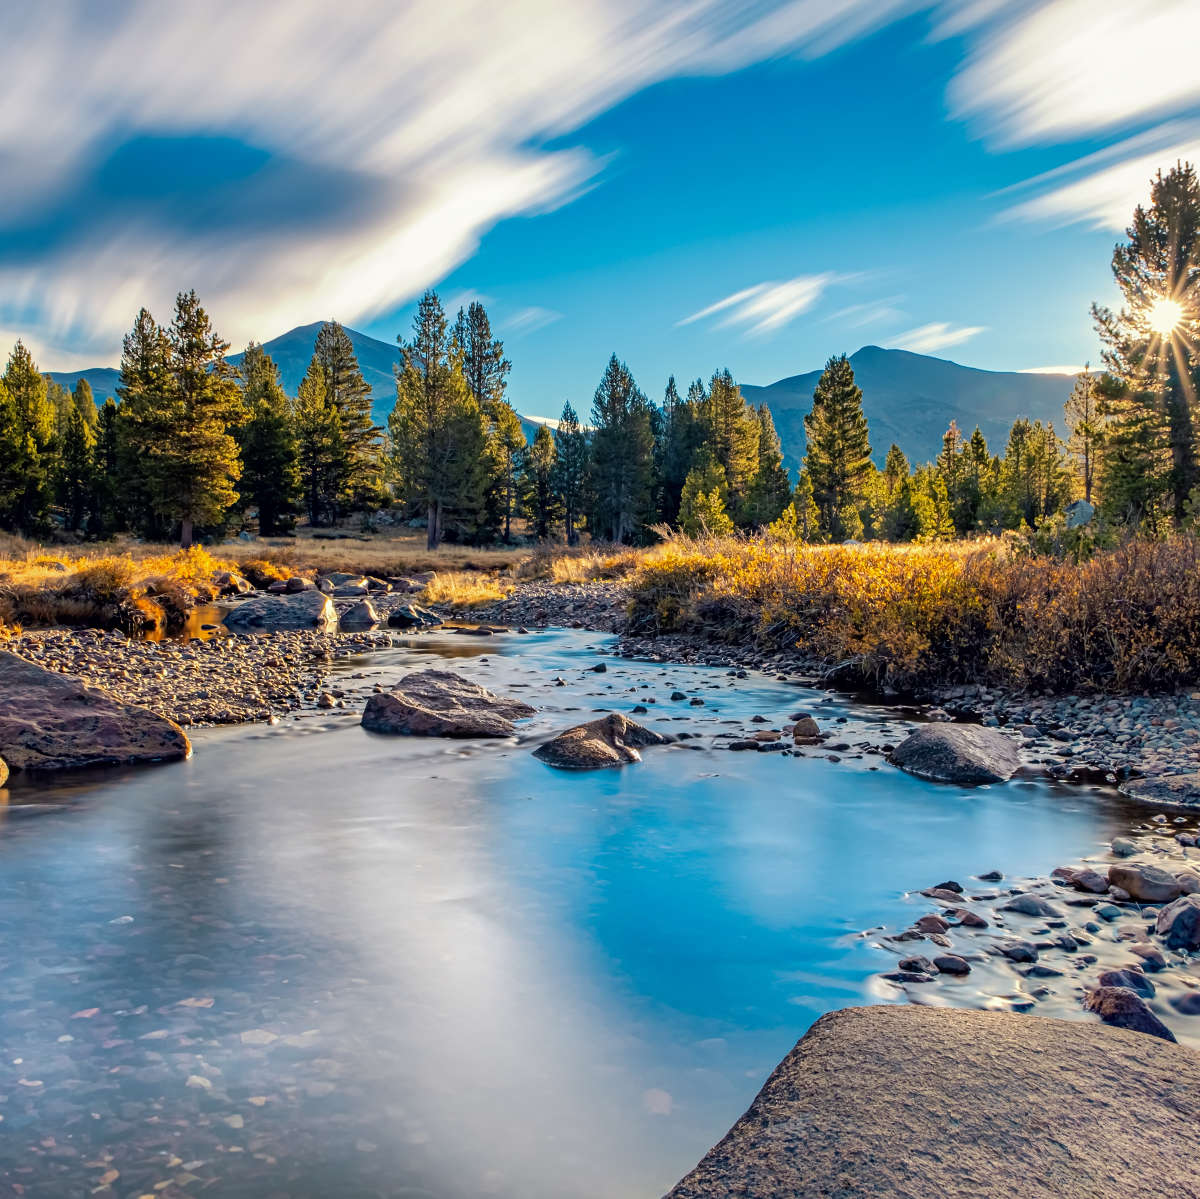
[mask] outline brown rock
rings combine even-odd
[[[225,624],[228,629],[280,630],[316,628],[327,633],[337,629],[337,613],[329,597],[314,588],[293,594],[260,596],[240,603],[226,615]]]
[[[1131,780],[1122,785],[1120,791],[1136,801],[1155,806],[1200,807],[1200,772],[1183,774],[1162,774]]]
[[[820,727],[812,716],[806,714],[798,717],[793,727],[793,738],[796,743],[806,745],[820,743]]]
[[[374,694],[368,700],[361,719],[363,727],[375,732],[421,736],[460,738],[510,737],[515,731],[512,721],[534,715],[535,709],[519,701],[498,696],[450,671],[427,670],[407,675],[392,691]]]
[[[76,678],[44,669],[6,651],[0,651],[0,754],[13,770],[52,771],[101,765],[132,764],[185,759],[190,753],[189,740],[177,724],[144,708],[120,702],[101,689]]]
[[[747,1113],[670,1194],[670,1199],[973,1199],[1096,1199],[1100,1196],[1195,1194],[1195,1130],[1200,1119],[1200,1057],[1182,1047],[1095,1023],[1071,1022],[1029,1015],[917,1006],[848,1008],[822,1017],[770,1077]],[[953,1106],[953,1135],[947,1133],[947,1103]]]
[[[1098,1014],[1103,1022],[1113,1026],[1147,1034],[1172,1042],[1176,1040],[1175,1036],[1158,1018],[1135,991],[1123,986],[1100,986],[1087,993],[1084,1002],[1085,1009]]]
[[[1177,899],[1159,912],[1156,925],[1157,934],[1164,938],[1168,948],[1192,950],[1200,949],[1200,895],[1186,895]]]
[[[0,758],[0,787],[4,786],[9,776],[9,769],[6,763]]]
[[[620,714],[614,713],[599,719],[576,726],[561,733],[535,750],[533,755],[551,766],[563,769],[593,769],[617,766],[640,761],[638,749],[651,745],[665,744],[667,738],[632,721]]]
[[[941,973],[962,976],[970,973],[970,964],[960,956],[952,954],[947,954],[934,957],[934,964]]]
[[[1124,862],[1111,865],[1108,872],[1109,885],[1123,890],[1133,899],[1140,902],[1158,903],[1167,902],[1178,897],[1183,890],[1176,877],[1160,867],[1152,865],[1141,865]]]

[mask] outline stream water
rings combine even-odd
[[[792,1044],[824,1010],[882,999],[867,980],[886,964],[859,932],[898,917],[904,891],[990,869],[1039,873],[1090,852],[1128,824],[1128,813],[1110,793],[1025,780],[969,792],[924,784],[871,757],[838,761],[713,750],[712,736],[763,714],[776,727],[797,709],[813,710],[825,728],[845,715],[848,729],[899,725],[894,716],[759,677],[601,657],[607,638],[561,631],[486,640],[438,633],[339,667],[349,707],[257,726],[197,731],[188,763],[79,777],[49,786],[11,786],[0,841],[0,1178],[35,1199],[89,1194],[315,1199],[379,1196],[645,1197],[660,1195],[720,1137]],[[369,688],[439,657],[491,689],[526,698],[541,710],[515,742],[472,744],[371,736],[356,721]],[[530,742],[602,709],[627,710],[653,696],[645,722],[696,740],[647,752],[641,765],[587,774],[556,773],[530,757]],[[706,702],[669,701],[676,688]]]

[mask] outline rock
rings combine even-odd
[[[390,612],[387,621],[388,627],[405,629],[436,626],[442,623],[441,618],[435,614],[416,605],[409,604]]]
[[[957,919],[962,926],[970,928],[984,928],[989,927],[989,921],[968,909],[962,908],[956,908],[951,911],[952,916]]]
[[[803,714],[796,719],[793,729],[793,739],[797,744],[808,745],[820,743],[820,727],[811,715]]]
[[[286,581],[285,590],[287,594],[295,594],[312,590],[316,587],[312,581],[299,576],[293,576]]]
[[[324,691],[318,697],[317,704],[318,708],[326,710],[336,707],[336,699],[330,692]]]
[[[1109,885],[1124,890],[1130,898],[1139,902],[1162,903],[1177,898],[1182,892],[1182,888],[1175,876],[1158,866],[1127,863],[1119,863],[1111,865],[1108,872]]]
[[[225,626],[232,630],[250,629],[275,631],[279,630],[316,628],[321,631],[332,632],[337,628],[337,613],[329,597],[314,588],[294,594],[261,596],[242,602],[225,616]]]
[[[975,725],[953,724],[924,725],[909,735],[890,755],[889,760],[907,772],[932,781],[963,785],[979,785],[1004,781],[1011,777],[1021,765],[1016,742],[1000,731]]]
[[[1131,952],[1138,956],[1142,961],[1142,969],[1149,972],[1157,972],[1166,968],[1167,963],[1165,957],[1157,947],[1149,943],[1133,943],[1128,946]]]
[[[1084,1009],[1100,1016],[1103,1022],[1112,1026],[1145,1033],[1175,1043],[1175,1036],[1150,1009],[1142,998],[1133,990],[1126,987],[1102,985],[1088,992],[1084,1000]]]
[[[1168,948],[1190,950],[1200,949],[1200,895],[1181,896],[1159,912],[1156,923],[1156,933],[1164,938]]]
[[[937,956],[933,960],[934,964],[941,973],[962,976],[970,973],[970,966],[966,960],[960,956],[951,954]]]
[[[1174,1010],[1183,1015],[1190,1016],[1200,1016],[1200,992],[1193,991],[1185,994],[1173,997],[1169,1001]]]
[[[1121,792],[1135,801],[1154,806],[1200,807],[1200,772],[1177,774],[1158,774],[1127,781],[1119,787]]]
[[[1020,963],[1035,962],[1038,957],[1038,950],[1032,943],[1020,941],[1001,946],[1001,953],[1009,960]]]
[[[3,787],[7,781],[9,776],[9,768],[2,758],[0,758],[0,787]]]
[[[1154,998],[1155,990],[1153,983],[1139,970],[1131,968],[1129,969],[1113,969],[1102,972],[1098,980],[1099,986],[1123,987],[1133,990],[1144,998]]]
[[[1071,502],[1063,510],[1068,530],[1088,525],[1095,516],[1095,507],[1086,500],[1080,499]]]
[[[12,770],[51,771],[102,765],[131,764],[180,760],[190,756],[190,742],[177,724],[144,708],[120,702],[101,689],[76,678],[40,667],[6,651],[0,651],[0,756]]]
[[[438,670],[425,670],[407,675],[391,691],[374,694],[368,700],[361,719],[363,727],[373,732],[408,735],[459,738],[512,736],[515,731],[512,721],[534,715],[536,710],[521,701],[499,697],[456,673]]]
[[[242,576],[228,571],[222,571],[215,574],[213,580],[219,589],[221,595],[237,595],[246,594],[254,590],[253,585]]]
[[[927,915],[920,917],[913,926],[923,933],[945,933],[950,927],[947,921],[936,915]]]
[[[898,964],[901,972],[930,974],[936,973],[936,967],[927,957],[918,955],[901,959]]]
[[[1009,911],[1029,916],[1052,917],[1061,914],[1049,903],[1037,896],[1029,893],[1025,893],[1014,896],[1006,903],[1000,906],[1000,911]]]
[[[1060,1021],[1032,1015],[908,1005],[848,1008],[823,1016],[775,1070],[744,1117],[670,1193],[669,1199],[874,1199],[903,1196],[913,1199],[1094,1199],[1140,1195],[1183,1196],[1195,1193],[1195,1130],[1200,1117],[1200,1057],[1178,1046],[1093,1023]]]
[[[1097,871],[1089,868],[1085,868],[1072,871],[1069,882],[1078,891],[1094,894],[1104,894],[1108,888],[1108,880]]]
[[[1136,854],[1138,850],[1136,843],[1129,839],[1119,837],[1112,840],[1111,845],[1112,852],[1119,857],[1127,857]]]
[[[637,749],[666,743],[666,738],[617,713],[613,713],[599,719],[576,726],[561,733],[535,750],[534,756],[551,766],[563,769],[593,769],[617,766],[642,760]]]
[[[607,670],[607,665],[601,661],[589,669],[594,673],[605,673]]]
[[[368,599],[364,599],[355,604],[340,617],[340,625],[345,628],[363,628],[372,627],[380,622],[379,614],[372,603]]]

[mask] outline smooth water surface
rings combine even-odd
[[[1026,782],[969,792],[923,784],[870,757],[840,761],[712,750],[712,735],[763,713],[774,726],[804,708],[827,726],[842,714],[902,731],[896,718],[758,677],[735,681],[722,670],[654,665],[598,656],[608,640],[588,633],[554,632],[485,640],[438,633],[342,666],[349,708],[263,726],[197,731],[192,761],[8,791],[10,817],[0,828],[0,1177],[34,1198],[86,1194],[249,1197],[405,1196],[648,1197],[661,1194],[725,1132],[784,1053],[823,1010],[877,1000],[866,980],[886,964],[859,932],[898,919],[904,891],[994,868],[1032,874],[1081,856],[1124,827],[1120,804],[1105,793]],[[470,744],[367,735],[356,722],[364,693],[435,655],[492,689],[527,698],[541,710],[516,742]],[[666,731],[694,731],[702,748],[651,748],[640,765],[589,774],[556,773],[529,756],[533,741],[605,707],[624,710],[653,695],[646,721]],[[703,708],[667,699],[675,688],[705,699]],[[24,804],[62,804],[35,817]]]

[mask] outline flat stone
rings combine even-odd
[[[964,785],[980,785],[1005,781],[1020,767],[1020,758],[1016,741],[998,730],[975,725],[955,724],[930,724],[914,730],[891,754],[888,760],[905,771],[930,781]]]
[[[584,770],[612,767],[640,761],[639,749],[647,746],[665,744],[667,738],[638,724],[619,713],[613,713],[604,717],[566,730],[534,750],[534,756],[549,765],[562,769]],[[749,742],[757,748],[757,743]]]
[[[147,709],[119,701],[105,691],[77,678],[44,669],[8,651],[0,651],[0,754],[11,770],[54,771],[103,765],[134,764],[180,760],[189,756],[191,747],[187,737],[176,723]]]
[[[410,673],[390,691],[373,694],[368,700],[360,721],[365,729],[379,733],[456,738],[510,737],[515,731],[512,721],[534,715],[536,710],[523,702],[498,696],[454,672],[435,670]]]
[[[241,602],[225,616],[225,626],[232,630],[250,629],[259,630],[315,629],[328,632],[336,630],[338,622],[336,609],[328,596],[314,588],[292,594],[260,596]]]
[[[1159,774],[1126,781],[1119,788],[1123,794],[1136,801],[1147,805],[1192,808],[1200,807],[1200,772],[1176,774]]]
[[[1061,1021],[1031,1015],[915,1006],[847,1008],[822,1017],[770,1077],[748,1111],[700,1164],[670,1192],[670,1199],[933,1199],[1095,1199],[1099,1196],[1186,1195],[1195,1192],[1195,1131],[1200,1115],[1200,1056],[1164,1041],[1095,1023]],[[948,1131],[947,1112],[953,1106],[953,1132]]]

